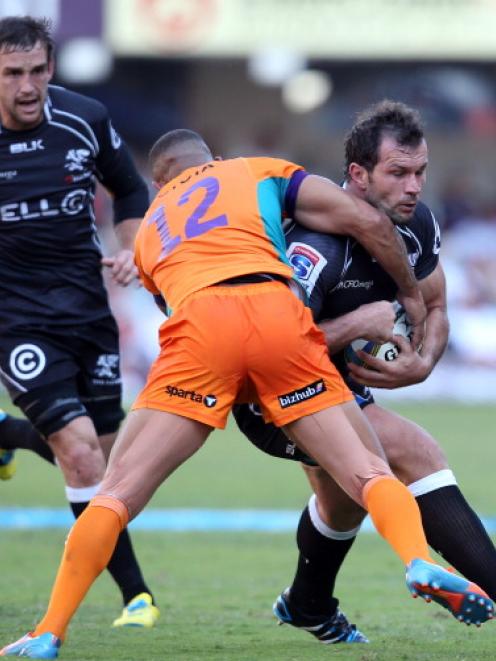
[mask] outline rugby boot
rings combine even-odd
[[[22,657],[26,658],[43,659],[53,659],[58,658],[58,652],[62,641],[54,635],[48,632],[34,637],[31,631],[17,641],[6,646],[0,650],[0,656]]]
[[[120,617],[113,621],[113,627],[134,627],[149,628],[153,627],[159,617],[160,613],[157,607],[153,604],[151,595],[147,593],[140,593],[129,602],[124,608]]]
[[[426,602],[435,601],[451,612],[456,619],[469,625],[474,623],[477,627],[494,617],[494,604],[487,594],[477,585],[435,564],[419,559],[415,559],[407,566],[406,577],[407,586],[413,597],[421,596]]]
[[[370,641],[350,622],[338,607],[331,615],[312,616],[304,613],[291,603],[290,591],[288,587],[277,599],[273,606],[273,613],[278,619],[280,624],[288,624],[297,628],[307,631],[314,636],[321,642],[325,644],[350,643],[366,643]]]

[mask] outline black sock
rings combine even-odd
[[[24,449],[33,451],[34,452],[51,464],[55,464],[54,454],[49,446],[43,438],[27,419],[18,418],[8,415],[5,419],[0,422],[0,448],[8,450]]]
[[[122,592],[123,600],[125,605],[132,599],[139,594],[143,592],[150,594],[154,603],[153,595],[145,582],[136,558],[134,552],[129,534],[126,527],[120,534],[113,554],[108,564],[107,568],[116,583]],[[70,505],[76,519],[77,519],[87,506],[89,502],[76,503],[71,501]]]
[[[297,542],[299,553],[298,565],[291,589],[291,597],[298,609],[309,615],[328,615],[333,614],[339,602],[333,596],[336,577],[343,562],[355,539],[337,540],[325,536],[316,529],[311,520],[308,507],[306,507],[301,515],[297,531]]]
[[[452,485],[439,488],[416,498],[421,512],[423,525],[429,545],[451,565],[468,579],[478,584],[492,599],[496,599],[496,550],[480,520],[465,499],[458,486]]]

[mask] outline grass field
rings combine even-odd
[[[215,659],[230,661],[324,659],[331,655],[343,660],[371,661],[495,659],[496,655],[496,631],[492,622],[480,630],[459,625],[440,608],[411,600],[405,590],[401,564],[376,534],[365,534],[358,540],[340,577],[337,590],[344,610],[373,641],[369,646],[322,646],[305,633],[276,625],[271,613],[272,600],[291,581],[296,557],[293,535],[261,533],[153,533],[134,533],[135,545],[163,615],[157,627],[150,631],[114,631],[108,626],[120,609],[119,597],[109,577],[101,576],[75,619],[61,657],[65,659],[112,661],[116,660]],[[301,509],[310,494],[298,465],[264,457],[230,427],[226,434],[213,436],[204,448],[165,485],[155,497],[150,507],[184,507]],[[64,540],[64,530],[46,531],[0,531],[1,584],[0,617],[0,643],[9,642],[30,628],[43,611]],[[431,430],[440,439],[464,491],[478,512],[487,516],[496,515],[496,495],[493,490],[496,449],[493,436],[494,411],[489,408],[421,404],[397,409]],[[63,484],[57,470],[26,453],[20,453],[18,475],[10,482],[1,484],[1,506],[63,506]]]

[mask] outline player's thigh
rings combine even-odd
[[[146,504],[161,483],[177,468],[201,447],[211,431],[211,427],[196,421],[163,411],[147,409],[139,409],[129,414],[113,448],[105,476],[99,493],[114,495],[125,503],[132,517],[136,516]]]
[[[408,484],[440,470],[446,469],[448,465],[443,451],[433,437],[425,430],[414,422],[376,404],[370,404],[363,409],[365,415],[377,434],[383,447],[392,470],[404,483]]]
[[[344,492],[334,479],[319,466],[310,466],[302,464],[302,467],[308,479],[316,498],[316,505],[320,518],[330,527],[336,531],[348,531],[359,526],[366,514],[366,511]]]
[[[315,465],[315,462],[297,447],[294,442],[287,437],[283,430],[270,423],[264,421],[260,407],[256,404],[238,404],[234,406],[232,412],[239,429],[244,435],[253,445],[266,454],[278,458],[301,462],[310,465]]]
[[[330,407],[294,421],[286,426],[287,431],[292,439],[326,471],[353,500],[362,505],[362,494],[363,488],[367,481],[379,475],[391,475],[391,471],[384,460],[365,446],[357,432],[350,421],[354,414],[349,409],[358,408],[353,400],[344,404]]]

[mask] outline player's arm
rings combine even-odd
[[[142,218],[131,218],[125,220],[114,226],[114,230],[119,244],[119,250],[112,256],[103,257],[101,261],[102,265],[111,269],[111,275],[115,282],[122,286],[126,286],[132,282],[138,275],[134,262],[133,249],[134,239]]]
[[[325,335],[330,354],[334,354],[348,346],[355,339],[362,338],[379,343],[391,341],[395,318],[395,313],[393,305],[390,301],[378,301],[363,305],[352,311],[334,319],[322,320],[318,325]]]
[[[115,255],[102,258],[102,265],[111,269],[112,278],[120,285],[126,286],[138,276],[134,262],[134,240],[141,220],[146,212],[149,202],[149,197],[147,185],[137,170],[127,146],[116,133],[111,124],[109,118],[105,115],[95,128],[100,148],[97,160],[98,174],[100,181],[112,196],[114,212],[114,228],[119,245],[119,249]]]
[[[366,202],[348,193],[329,180],[315,175],[309,175],[304,178],[299,187],[295,205],[295,218],[303,225],[316,231],[351,235],[370,253],[394,280],[398,287],[398,298],[404,306],[411,321],[414,333],[413,339],[415,346],[419,345],[423,335],[423,330],[426,313],[422,295],[414,274],[408,262],[405,245],[387,216]]]
[[[420,350],[416,351],[406,339],[396,335],[394,339],[400,350],[399,356],[392,362],[383,361],[363,353],[359,355],[372,369],[366,369],[350,363],[348,368],[354,379],[360,383],[370,386],[390,389],[402,387],[422,382],[427,378],[442,355],[446,347],[449,333],[449,324],[447,312],[445,275],[439,262],[434,271],[419,283],[427,308],[426,327],[424,341]]]

